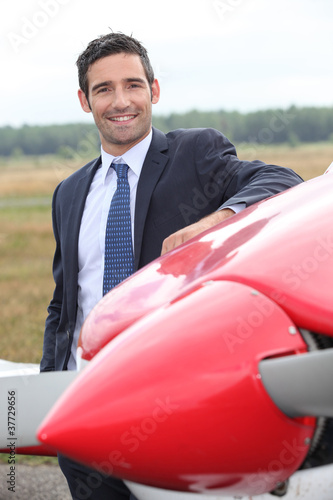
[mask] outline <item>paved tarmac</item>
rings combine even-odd
[[[8,477],[10,473],[9,465],[5,464],[0,464],[0,500],[71,500],[67,483],[60,469],[57,465],[40,465],[36,466],[17,464],[15,468],[15,491],[7,490],[11,483],[7,483]]]

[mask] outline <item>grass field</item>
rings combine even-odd
[[[44,325],[47,306],[53,293],[53,283],[51,271],[54,248],[54,243],[51,224],[51,196],[57,184],[84,163],[82,159],[81,164],[53,157],[39,157],[4,160],[0,160],[0,261],[1,265],[0,282],[1,317],[0,330],[0,358],[23,362],[39,362],[41,357]],[[306,180],[322,174],[333,160],[333,143],[311,144],[294,147],[284,146],[263,146],[243,145],[238,151],[240,158],[253,159],[258,158],[270,163],[291,167]]]
[[[51,202],[52,192],[61,179],[69,175],[79,165],[63,163],[55,158],[41,158],[0,161],[0,294],[1,312],[0,335],[0,358],[25,362],[39,362],[41,357],[43,332],[47,306],[52,295],[53,285],[51,270],[54,247],[51,223]]]

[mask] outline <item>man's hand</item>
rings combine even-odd
[[[212,214],[191,225],[184,228],[172,234],[164,240],[162,247],[161,255],[175,248],[188,240],[223,221],[236,213],[232,209],[226,208]]]

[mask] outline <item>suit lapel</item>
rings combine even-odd
[[[136,271],[138,268],[141,251],[144,227],[148,209],[153,191],[169,159],[167,153],[168,145],[166,136],[160,131],[153,128],[153,135],[152,142],[143,165],[138,184],[136,198],[135,214],[134,233],[134,250],[135,260],[134,265]]]
[[[81,222],[86,200],[90,187],[92,181],[94,177],[95,173],[101,162],[101,158],[97,158],[86,169],[82,171],[81,177],[79,177],[73,191],[73,194],[69,208],[67,220],[68,222],[67,233],[66,237],[67,243],[66,258],[69,272],[65,274],[69,277],[68,285],[72,292],[68,294],[68,311],[76,311],[77,291],[78,269],[78,241]]]
[[[100,157],[92,162],[89,166],[86,171],[82,172],[81,176],[78,180],[75,187],[73,194],[72,201],[69,211],[69,219],[71,222],[72,232],[72,236],[74,247],[77,248],[78,244],[78,239],[81,221],[84,208],[86,200],[90,187],[92,181],[94,177],[96,171],[101,162]]]

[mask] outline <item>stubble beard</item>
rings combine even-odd
[[[108,118],[103,117],[103,122],[97,123],[95,122],[98,129],[101,135],[107,143],[117,145],[127,145],[138,142],[149,133],[151,126],[151,120],[147,119],[142,122],[140,122],[134,127],[130,124],[121,126],[117,125],[113,126]]]

